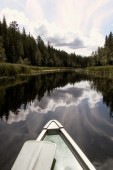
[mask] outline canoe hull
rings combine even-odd
[[[79,163],[82,168],[86,170],[96,170],[95,168],[86,156],[75,142],[66,131],[62,125],[56,120],[52,120],[48,122],[44,127],[40,135],[38,136],[37,141],[41,141],[45,139],[47,135],[58,135],[56,134],[60,135],[60,136],[69,148]]]

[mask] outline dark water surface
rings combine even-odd
[[[43,127],[48,121],[52,119],[56,119],[64,126],[67,131],[83,151],[94,165],[97,170],[113,170],[113,80],[101,79],[92,79],[88,77],[74,73],[53,73],[55,74],[40,75],[36,77],[27,78],[12,80],[1,80],[0,83],[0,150],[0,170],[10,170],[23,144],[27,140],[32,139],[36,139]]]

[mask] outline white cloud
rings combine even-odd
[[[72,106],[72,107],[79,108],[79,105],[81,105],[83,101],[83,100],[87,99],[88,105],[93,109],[102,99],[102,95],[94,90],[90,88],[90,83],[87,81],[82,81],[78,83],[76,83],[73,85],[69,84],[65,86],[62,88],[58,88],[54,90],[54,91],[49,98],[46,94],[44,97],[39,103],[37,99],[37,98],[32,102],[28,103],[26,109],[24,109],[24,106],[20,106],[22,107],[18,110],[18,114],[16,115],[12,112],[10,110],[9,117],[7,123],[12,124],[10,123],[22,121],[26,120],[27,116],[31,113],[43,114],[47,114],[50,112],[54,112],[59,108],[63,107],[68,109],[68,108]],[[84,93],[77,94],[77,91],[80,91]],[[76,92],[73,91],[77,90],[76,91]],[[73,89],[74,88],[76,89]]]
[[[18,22],[20,28],[26,27],[24,28],[26,28],[26,32],[28,33],[30,32],[33,36],[37,36],[35,34],[35,28],[37,27],[36,23],[30,20],[24,12],[16,10],[17,9],[3,8],[5,9],[1,10],[0,15],[1,20],[2,19],[4,15],[7,21],[7,25],[8,24],[13,21],[17,21],[17,24]],[[40,26],[39,23],[38,26]]]
[[[11,111],[10,110],[9,115],[7,122],[9,124],[11,124],[15,122],[25,121],[27,117],[28,114],[30,113],[28,107],[25,111],[22,107],[21,109],[18,109],[18,114],[16,115],[17,114],[13,114],[15,113]],[[6,122],[5,116],[4,115],[3,120]]]
[[[101,101],[103,97],[102,97],[101,93],[97,93],[95,90],[91,89],[90,84],[88,81],[81,81],[80,83],[76,83],[74,87],[81,89],[79,88],[84,89],[85,89],[82,95],[82,97],[81,95],[78,99],[78,105],[85,99],[87,99],[88,103],[90,106],[90,108],[92,108],[96,106],[96,104],[97,104]]]
[[[25,16],[24,12],[19,11],[15,9],[6,8],[4,9],[0,12],[0,18],[2,19],[4,15],[6,19],[8,23],[8,25],[11,21],[15,21],[16,20],[19,24],[24,26],[25,24],[25,26],[29,24],[29,19]]]
[[[43,8],[42,8],[40,3],[39,2],[40,0],[39,1],[35,0],[30,1],[32,0],[27,0],[26,7],[25,8],[26,12],[30,14],[31,19],[34,21],[40,20],[44,18],[44,13]]]
[[[77,0],[70,0],[72,1],[66,0],[59,0],[55,1],[49,0],[48,2],[44,0],[36,0],[30,1],[32,0],[26,0],[26,4],[27,5],[23,6],[22,1],[19,1],[19,6],[22,6],[23,11],[19,11],[18,7],[17,9],[12,9],[8,7],[3,9],[0,13],[1,18],[4,14],[5,15],[9,23],[13,20],[17,20],[18,23],[24,26],[27,30],[27,32],[31,32],[35,38],[40,34],[45,41],[46,43],[49,39],[56,37],[56,40],[58,37],[62,44],[63,43],[70,43],[74,41],[76,39],[80,39],[83,44],[85,48],[83,48],[80,46],[75,46],[75,49],[70,48],[72,47],[66,46],[56,46],[56,48],[65,50],[68,52],[75,52],[76,54],[89,55],[90,55],[92,51],[97,49],[98,46],[103,46],[104,42],[105,35],[103,35],[102,27],[105,22],[111,17],[113,12],[111,0],[94,0],[96,1],[90,0],[79,0],[79,4]],[[16,0],[11,0],[10,3],[16,2]],[[46,34],[42,31],[45,31],[46,29]],[[42,29],[40,28],[44,28],[44,30]],[[25,5],[25,0],[24,3]]]

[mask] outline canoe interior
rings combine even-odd
[[[62,137],[58,134],[53,135],[55,134],[51,135],[47,135],[44,139],[45,141],[49,141],[55,143],[56,143],[57,147],[55,157],[55,163],[54,170],[83,170],[83,169],[73,154],[67,145],[64,141]]]
[[[37,141],[39,141],[43,140],[52,142],[56,143],[56,152],[55,156],[56,162],[53,170],[89,170],[96,170],[92,163],[89,160],[79,147],[70,136],[66,131],[62,125],[56,120],[51,120],[45,125],[40,135],[38,136]]]

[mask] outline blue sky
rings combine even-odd
[[[12,21],[16,20],[20,26],[20,27],[24,26],[27,32],[32,34],[36,38],[39,34],[46,44],[49,40],[53,46],[58,49],[62,49],[68,52],[74,52],[77,54],[85,55],[86,56],[90,55],[92,51],[96,50],[99,46],[103,46],[106,33],[108,35],[110,31],[113,31],[113,1],[111,0],[54,0],[3,0],[0,4],[0,19],[2,20],[4,14],[6,18],[8,23],[8,24]]]

